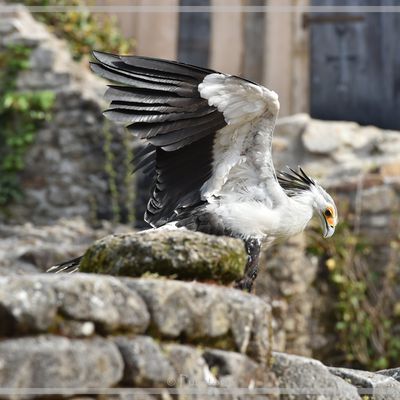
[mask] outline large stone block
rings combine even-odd
[[[213,350],[209,349],[204,352],[203,356],[207,363],[211,371],[215,374],[218,385],[222,387],[232,388],[278,388],[278,381],[274,373],[270,372],[264,365],[255,362],[244,355],[233,352],[218,350]],[[270,396],[269,399],[277,398],[274,396]]]
[[[271,343],[270,333],[271,329],[271,317],[269,305],[257,297],[237,290],[198,283],[189,283],[159,279],[125,279],[126,285],[138,292],[144,299],[151,313],[151,326],[155,334],[164,338],[180,338],[183,342],[192,343],[209,344],[217,348],[237,351],[251,356],[259,361],[264,362],[268,359]]]
[[[35,396],[28,393],[29,388],[37,389],[37,393],[42,389],[48,389],[52,395],[62,394],[62,389],[66,389],[68,394],[79,393],[81,388],[108,388],[118,384],[123,375],[123,360],[115,344],[105,339],[95,338],[89,341],[85,340],[72,340],[65,338],[53,336],[38,336],[4,340],[0,342],[0,387],[16,391],[6,397],[11,399],[40,397],[39,392]]]
[[[97,241],[87,250],[81,263],[81,272],[95,272],[137,277],[150,273],[166,276],[175,276],[179,279],[211,280],[225,283],[233,281],[243,276],[245,266],[247,258],[242,240],[237,239],[220,237],[179,229],[152,230],[154,229],[138,233],[111,235]]]
[[[180,343],[167,343],[162,346],[162,350],[175,370],[176,374],[175,379],[168,382],[168,386],[205,388],[209,386],[215,384],[215,378],[212,374],[203,356],[203,352],[201,347],[197,347],[179,344]]]
[[[398,400],[400,397],[400,383],[391,376],[384,374],[379,374],[371,372],[344,368],[329,368],[331,373],[349,382],[353,385],[358,388],[360,395],[377,400]]]
[[[66,334],[82,336],[89,336],[95,331],[103,334],[115,331],[125,331],[137,333],[142,333],[147,329],[149,322],[149,315],[146,305],[138,294],[129,289],[116,278],[100,276],[89,276],[81,274],[73,275],[50,275],[12,276],[0,279],[0,335],[6,336],[39,332],[47,332],[60,331]]]
[[[175,382],[176,378],[176,373],[160,347],[152,337],[146,336],[138,336],[134,338],[119,337],[114,340],[122,356],[125,364],[123,381],[125,385],[129,386],[150,387],[169,387],[171,382]]]
[[[282,400],[297,400],[301,395],[301,399],[314,400],[361,400],[356,388],[344,380],[330,373],[329,369],[319,361],[298,356],[281,353],[273,353],[271,369],[278,378]]]
[[[17,333],[45,332],[53,325],[56,318],[57,310],[57,300],[56,293],[52,285],[45,285],[42,280],[27,276],[13,278],[0,278],[0,335],[7,336]]]
[[[77,274],[64,279],[55,279],[54,286],[58,299],[59,312],[64,315],[72,319],[93,321],[98,326],[101,331],[110,332],[118,330],[122,330],[140,333],[145,331],[149,323],[149,316],[146,305],[138,294],[130,290],[117,279],[111,277],[95,276],[89,276],[82,274]]]

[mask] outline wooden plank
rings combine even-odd
[[[242,75],[243,44],[243,26],[242,19],[243,15],[241,12],[233,13],[214,12],[211,17],[211,32],[210,55],[210,66],[215,70],[235,75]],[[242,0],[212,0],[212,5],[217,6],[224,6],[228,5],[235,6],[241,6]]]
[[[147,56],[156,57],[175,60],[177,56],[177,44],[178,22],[178,13],[174,11],[167,12],[143,12],[136,15],[136,53],[140,55]],[[162,6],[179,6],[179,0],[163,0]],[[135,0],[142,5],[149,5],[148,0]]]
[[[257,82],[261,82],[263,77],[265,30],[265,13],[244,13],[244,45],[243,70],[243,74],[246,78]],[[247,0],[244,5],[251,6],[261,6],[265,5],[265,0]]]
[[[309,31],[303,28],[303,12],[294,12],[292,22],[293,26],[292,43],[292,64],[291,97],[291,103],[290,114],[301,113],[309,113],[309,98],[308,94],[310,89],[309,80],[309,66],[310,54]],[[294,4],[300,6],[309,6],[309,0],[296,0]]]
[[[265,52],[267,55],[264,65],[264,84],[269,88],[275,91],[279,94],[279,99],[281,107],[280,112],[280,116],[285,116],[290,114],[292,109],[292,59],[293,55],[292,42],[292,27],[293,13],[278,13],[272,12],[267,14],[265,34]],[[268,5],[275,6],[282,6],[281,0],[269,0]]]

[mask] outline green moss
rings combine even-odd
[[[214,239],[200,234],[174,235],[158,237],[151,234],[142,233],[138,235],[115,235],[102,239],[89,248],[82,261],[81,268],[83,272],[95,272],[126,276],[139,277],[145,274],[157,274],[161,276],[173,276],[185,280],[211,280],[223,283],[228,283],[240,278],[243,274],[246,261],[246,256],[243,248],[226,245],[221,242],[219,246],[212,248]]]

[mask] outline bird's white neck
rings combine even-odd
[[[280,227],[282,231],[279,236],[289,236],[297,234],[303,231],[313,215],[314,194],[310,191],[306,191],[298,195],[288,198],[288,202],[285,206],[285,210],[281,210],[282,216],[280,223]]]
[[[292,197],[291,196],[291,200],[295,202],[300,208],[306,207],[311,209],[312,211],[315,201],[315,194],[310,190],[306,190]]]

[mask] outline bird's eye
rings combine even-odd
[[[325,216],[328,217],[328,218],[333,216],[332,213],[332,211],[330,209],[326,209],[324,213]]]

